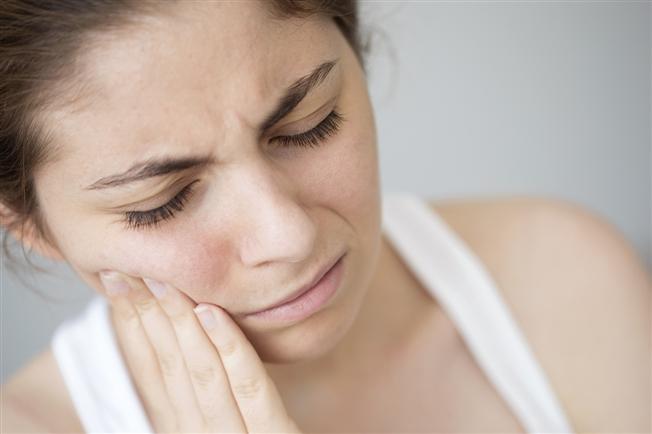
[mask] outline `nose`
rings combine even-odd
[[[315,224],[292,192],[291,183],[286,177],[260,161],[242,168],[238,182],[239,203],[245,208],[240,208],[242,213],[240,245],[239,244],[240,259],[245,266],[253,267],[272,262],[301,262],[312,256],[317,234]]]

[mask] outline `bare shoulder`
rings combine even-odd
[[[34,358],[10,378],[2,387],[2,398],[0,406],[2,410],[2,418],[0,432],[21,432],[26,433],[59,432],[63,433],[84,432],[65,385],[52,351],[48,349]]]
[[[621,233],[605,219],[575,204],[561,200],[533,197],[511,197],[507,198],[472,200],[450,200],[429,203],[432,207],[481,260],[497,284],[516,321],[521,327],[575,428],[578,432],[649,432],[652,407],[650,392],[650,297],[652,290],[650,275],[640,258]]]

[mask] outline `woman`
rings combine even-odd
[[[571,205],[532,199],[430,204],[410,195],[380,197],[374,120],[365,81],[354,1],[195,2],[67,1],[41,4],[16,0],[0,5],[2,65],[2,183],[3,223],[10,233],[45,256],[68,262],[83,280],[101,295],[85,314],[54,333],[53,346],[4,385],[4,430],[56,431],[257,432],[483,431],[524,432],[649,428],[647,386],[645,311],[649,298],[649,278],[629,246],[608,225]]]

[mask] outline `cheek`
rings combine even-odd
[[[331,175],[329,183],[332,187],[332,193],[342,205],[349,205],[359,210],[370,204],[369,201],[375,201],[379,186],[377,139],[373,110],[367,90],[365,77],[351,53],[347,48],[349,54],[346,58],[346,74],[342,89],[342,97],[340,102],[345,120],[343,126],[341,140],[343,144],[338,152],[334,153],[334,166],[336,170]]]
[[[309,195],[331,205],[349,217],[361,213],[368,215],[375,209],[379,187],[378,163],[375,131],[372,118],[368,115],[369,111],[361,108],[350,117],[349,124],[332,143],[325,145],[333,147],[315,159],[317,164],[312,167],[307,179],[311,179]]]
[[[194,298],[199,294],[216,291],[223,286],[227,267],[226,261],[221,258],[227,257],[227,241],[212,234],[206,234],[199,231],[170,230],[166,231],[161,228],[158,233],[152,232],[146,234],[125,234],[99,252],[92,267],[97,271],[104,269],[111,269],[123,272],[136,277],[148,277],[171,284],[187,293]]]

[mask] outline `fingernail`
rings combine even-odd
[[[119,273],[110,271],[101,271],[99,275],[108,295],[113,296],[126,293],[129,289],[129,285],[125,280],[120,277]]]
[[[203,304],[199,304],[193,309],[202,324],[206,329],[211,329],[215,327],[216,321],[215,317],[212,311],[208,306]]]
[[[147,278],[143,278],[143,280],[155,296],[155,297],[159,299],[163,297],[167,291],[167,288],[165,284],[155,280]]]

